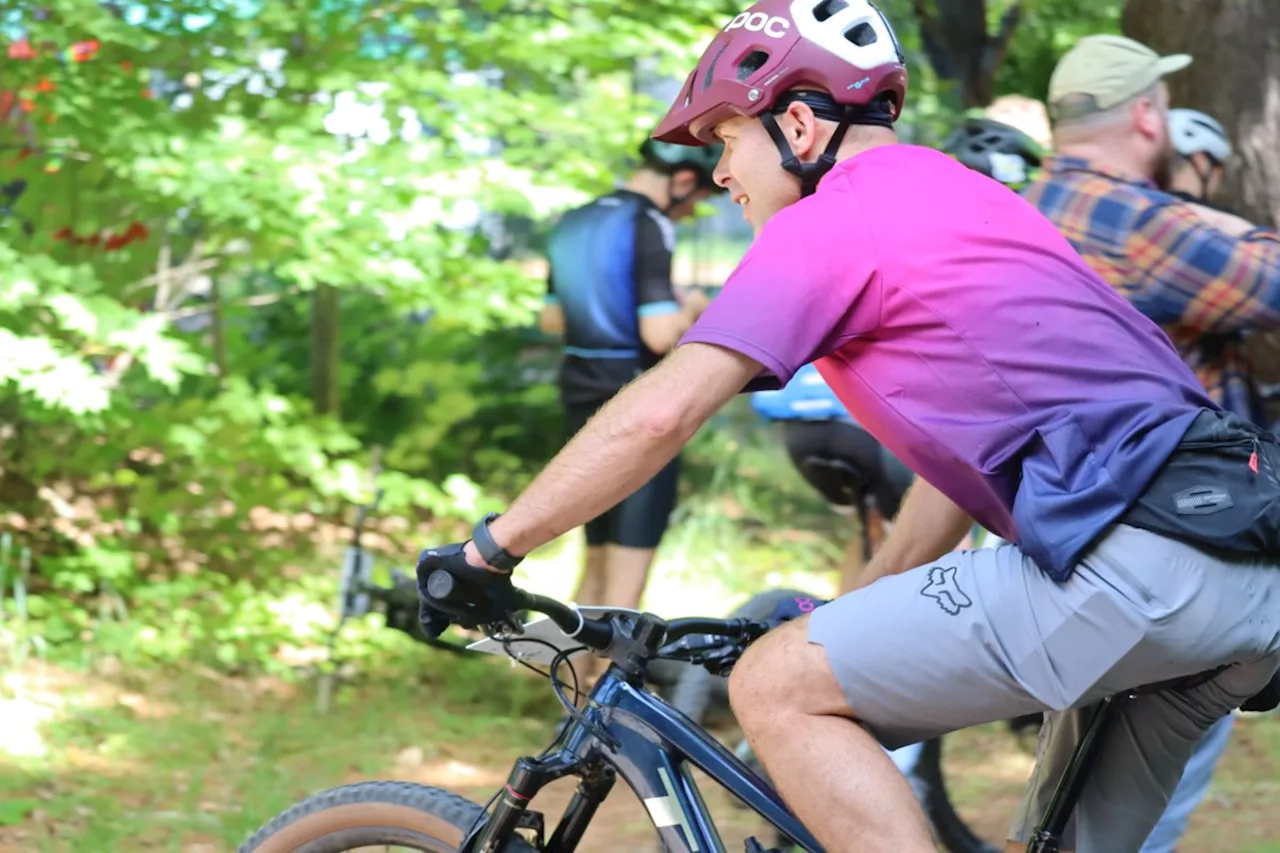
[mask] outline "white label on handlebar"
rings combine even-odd
[[[581,646],[581,641],[567,636],[550,618],[540,615],[524,625],[524,633],[520,636],[509,638],[511,650],[527,663],[548,666],[552,663],[557,653]],[[639,615],[639,611],[613,607],[583,606],[577,609],[585,619],[599,619],[609,613]],[[502,656],[508,655],[500,640],[486,638],[467,645],[468,650]],[[543,641],[542,643],[526,642],[534,639]],[[590,653],[582,651],[573,656]]]

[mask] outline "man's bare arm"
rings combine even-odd
[[[490,531],[496,542],[512,554],[523,555],[608,510],[645,483],[667,464],[710,416],[741,390],[763,368],[758,362],[728,349],[706,344],[689,344],[676,349],[669,357],[622,390],[582,428],[500,518],[491,523]],[[475,565],[483,565],[472,545],[467,546],[468,559]]]
[[[918,477],[908,491],[893,525],[892,531],[883,544],[867,565],[855,588],[864,587],[884,576],[900,573],[932,561],[953,550],[972,524],[972,519],[964,511],[937,489]]]

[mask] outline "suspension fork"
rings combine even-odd
[[[602,763],[584,774],[556,829],[549,840],[546,849],[547,853],[573,853],[597,810],[614,785],[616,773],[611,766]]]
[[[501,849],[519,826],[530,802],[544,786],[582,768],[583,760],[570,752],[562,752],[544,759],[522,757],[517,760],[499,797],[493,813],[462,842],[458,853],[495,853]],[[578,838],[585,827],[585,821],[581,821]],[[579,801],[575,794],[574,802]]]

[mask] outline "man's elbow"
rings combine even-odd
[[[637,420],[636,427],[645,440],[655,443],[664,443],[673,439],[683,439],[696,430],[696,423],[691,429],[688,409],[676,400],[661,400],[647,406]]]

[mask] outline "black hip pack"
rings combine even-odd
[[[1196,418],[1175,451],[1123,519],[1124,523],[1223,554],[1280,557],[1280,442],[1275,435],[1225,411],[1205,411]]]

